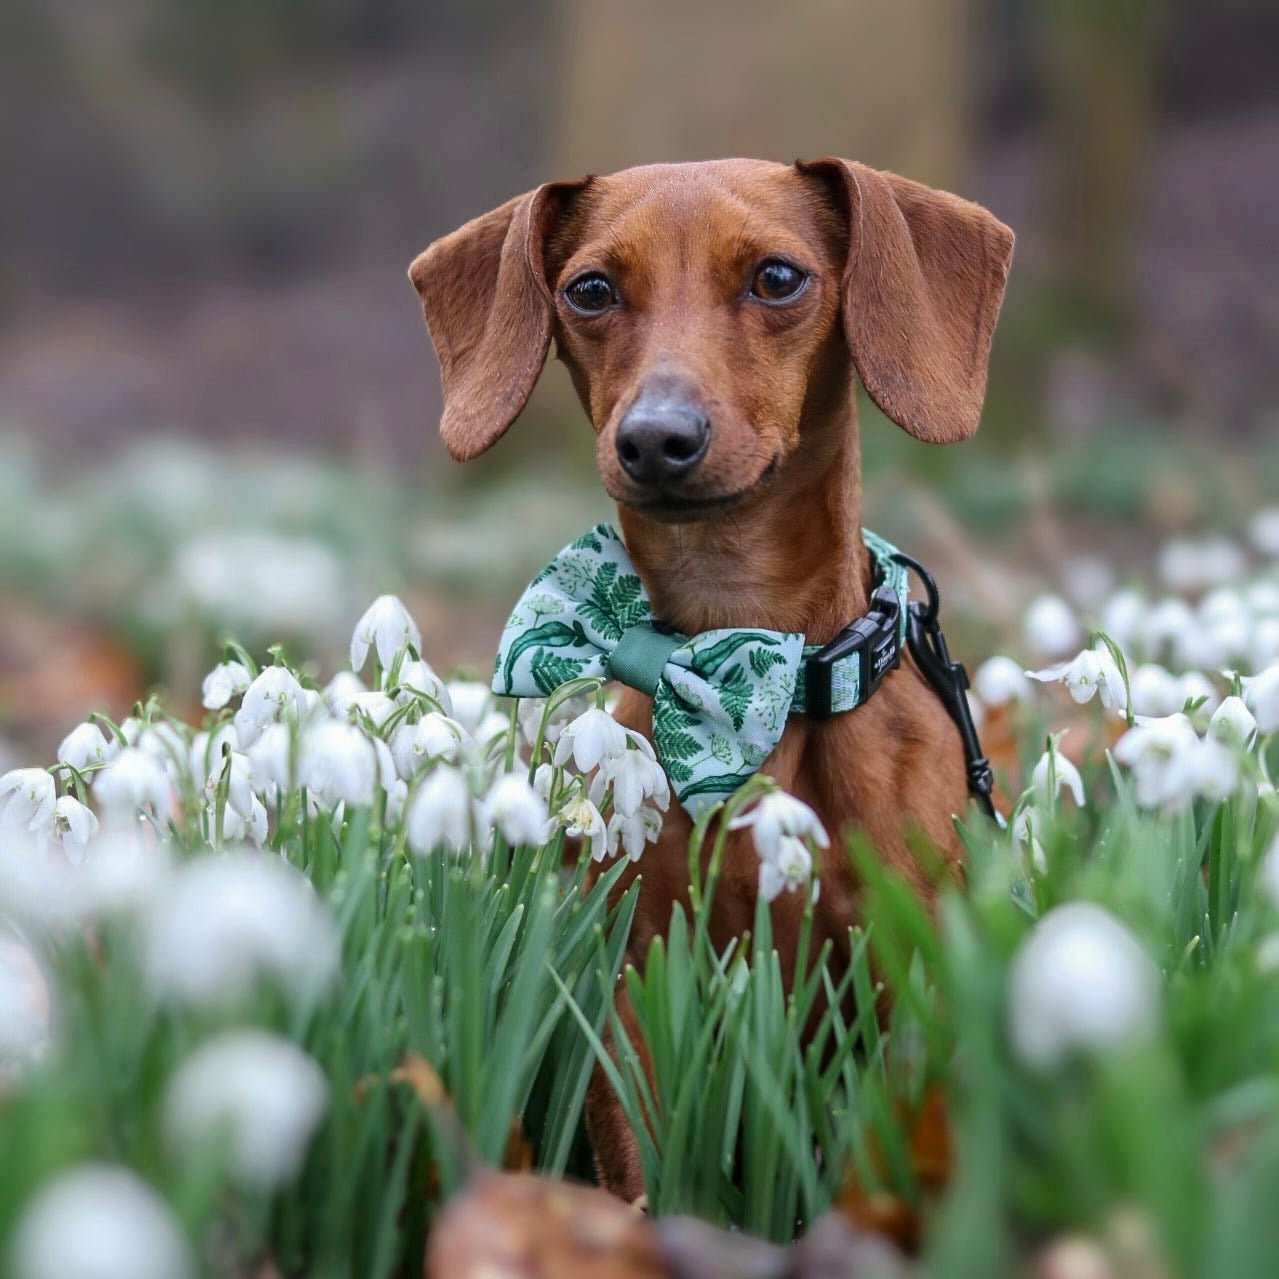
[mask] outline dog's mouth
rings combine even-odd
[[[701,494],[683,493],[671,490],[622,496],[619,500],[638,513],[662,523],[692,523],[716,518],[765,488],[774,480],[780,469],[781,456],[774,456],[755,480],[742,488],[725,494]]]

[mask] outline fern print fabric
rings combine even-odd
[[[805,651],[803,634],[744,628],[709,630],[690,636],[664,632],[652,619],[649,599],[617,531],[602,523],[566,546],[526,589],[503,630],[495,665],[493,691],[511,697],[547,696],[571,678],[616,679],[653,697],[652,744],[680,803],[695,819],[712,804],[730,795],[757,770],[778,743],[794,701]]]

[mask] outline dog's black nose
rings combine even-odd
[[[616,451],[622,467],[631,478],[640,483],[653,484],[678,479],[693,469],[707,451],[710,435],[709,421],[701,410],[684,398],[641,396],[629,408],[619,423],[616,438]]]

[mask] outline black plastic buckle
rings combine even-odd
[[[860,701],[864,702],[879,685],[886,673],[898,665],[901,651],[899,635],[900,601],[891,586],[883,585],[876,589],[867,612],[844,629],[822,649],[805,659],[805,714],[814,719],[829,718],[833,713],[833,664],[857,653],[860,659]]]

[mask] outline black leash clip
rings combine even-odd
[[[816,653],[805,659],[805,714],[814,719],[829,718],[833,713],[833,665],[857,652],[860,668],[859,697],[863,702],[874,692],[887,672],[897,666],[900,659],[899,622],[901,605],[896,592],[890,586],[882,585],[872,594],[868,611],[841,631],[834,639]]]
[[[962,664],[951,659],[939,621],[939,593],[933,577],[919,562],[898,551],[893,557],[899,563],[916,573],[925,586],[928,601],[915,601],[908,607],[907,644],[917,665],[942,702],[959,732],[964,753],[969,791],[992,819],[998,820],[991,796],[995,779],[989,762],[982,752],[966,694],[969,684],[967,673]]]

